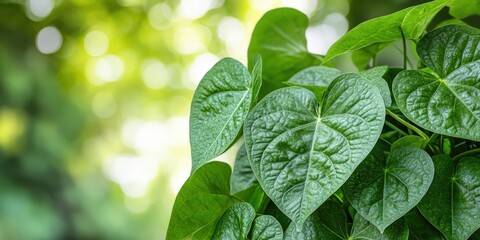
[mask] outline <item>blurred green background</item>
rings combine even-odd
[[[284,6],[297,8],[310,17],[311,25],[307,33],[309,51],[321,54],[351,27],[367,19],[393,12],[405,6],[425,1],[379,0],[244,0],[165,0],[0,0],[0,239],[164,239],[174,198],[190,171],[190,150],[188,144],[188,113],[193,91],[205,72],[218,60],[227,56],[235,58],[246,64],[248,43],[255,24],[263,13],[271,9]],[[390,65],[401,65],[402,59],[392,61],[385,58]],[[233,158],[228,153],[218,158],[227,161]],[[393,54],[399,54],[399,49],[392,48]]]

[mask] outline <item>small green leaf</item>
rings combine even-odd
[[[303,221],[344,183],[356,167],[372,149],[380,134],[385,118],[385,109],[383,100],[378,90],[357,74],[343,74],[332,82],[325,93],[323,104],[318,104],[313,93],[303,88],[291,87],[280,89],[268,95],[254,107],[247,118],[244,129],[245,143],[252,168],[262,187],[279,208],[301,228]]]
[[[253,67],[251,75],[253,80],[253,97],[252,106],[253,108],[253,104],[256,104],[259,93],[261,89],[262,83],[262,77],[263,65],[261,56],[259,54],[255,54],[253,58]]]
[[[235,239],[238,240],[246,240],[252,224],[254,220],[255,216],[255,211],[251,205],[245,202],[241,202],[233,205],[225,212],[218,222],[214,233],[211,239],[214,240]]]
[[[409,231],[409,240],[436,240],[445,239],[442,234],[423,217],[417,208],[414,208],[404,216],[405,221],[407,224]]]
[[[409,232],[408,228],[403,219],[398,220],[387,228],[385,230],[382,234],[374,225],[369,222],[359,214],[356,214],[353,223],[353,232],[350,239],[357,240],[355,239],[362,240],[368,239],[375,240],[407,240],[409,237]]]
[[[194,94],[191,107],[190,122],[190,138],[192,161],[192,172],[208,161],[221,154],[234,142],[241,129],[254,98],[254,91],[258,84],[255,83],[245,67],[239,62],[230,58],[224,58],[212,67],[206,74],[201,81]]]
[[[229,183],[231,171],[230,167],[227,163],[213,161],[204,165],[191,175],[182,187],[176,198],[171,216],[166,239],[210,239],[215,230],[217,222],[222,216],[222,215],[235,201],[230,195]]]
[[[472,15],[480,15],[480,0],[454,0],[449,4],[450,10],[449,12],[453,17],[462,19]]]
[[[435,167],[435,174],[433,182],[429,190],[418,206],[423,216],[450,240],[455,240],[466,239],[480,228],[480,159],[469,157],[461,159],[455,169],[452,160],[446,155],[433,156],[433,160]]]
[[[328,200],[306,219],[303,229],[297,229],[296,224],[291,224],[285,232],[285,239],[292,239],[315,240],[321,239],[330,240],[347,239],[349,234],[348,235],[347,217],[340,204],[332,200]]]
[[[382,77],[387,72],[388,68],[387,66],[378,66],[380,67],[376,67],[363,71],[362,70],[359,74],[366,79],[373,85],[378,89],[384,100],[385,105],[386,107],[390,107],[392,103],[392,98],[388,84]]]
[[[305,33],[309,24],[308,17],[304,14],[297,10],[289,8],[278,8],[265,13],[257,23],[252,34],[252,38],[248,50],[248,55],[249,69],[253,66],[252,62],[255,54],[260,54],[263,59],[264,70],[263,74],[264,86],[262,89],[263,95],[275,89],[283,87],[283,83],[296,73],[301,70],[308,67],[320,64],[322,60],[319,56],[315,56],[307,51]]]
[[[402,39],[402,31],[407,39],[418,39],[426,28],[431,20],[450,0],[434,1],[415,6],[410,7],[398,12],[385,16],[369,20],[360,24],[348,32],[334,44],[328,51],[323,62],[329,61],[333,58],[342,54],[353,51],[365,48],[373,44],[392,42],[396,40]],[[376,54],[375,50],[381,50],[383,47],[369,49],[369,53]]]
[[[415,135],[409,135],[399,139],[392,144],[391,149],[392,150],[399,148],[408,146],[421,149],[427,140],[419,136]]]
[[[382,43],[378,43],[372,44],[366,47],[352,52],[352,56],[351,56],[353,64],[357,67],[358,70],[362,70],[366,68],[372,59],[373,58],[375,58],[377,54],[390,45],[393,42],[386,42]]]
[[[399,108],[406,117],[423,128],[436,133],[456,137],[480,141],[480,93],[480,44],[480,30],[466,26],[454,25],[449,25],[430,32],[418,42],[417,49],[420,57],[424,63],[436,72],[436,74],[420,70],[411,70],[400,72],[394,80],[392,85],[393,93]]]
[[[238,151],[235,161],[233,171],[231,178],[231,188],[232,194],[246,189],[254,185],[257,181],[249,162],[246,149],[244,143]]]
[[[254,221],[253,226],[251,232],[252,235],[251,240],[282,240],[283,238],[283,231],[282,227],[278,221],[273,217],[268,215],[264,215],[257,217]]]
[[[365,218],[374,225],[382,232],[391,224],[409,211],[418,204],[427,191],[433,179],[434,171],[434,167],[430,156],[424,151],[420,149],[411,147],[404,147],[393,149],[388,158],[384,157],[384,147],[375,147],[371,154],[361,163],[343,187],[344,191],[354,208]]]
[[[288,80],[285,84],[291,86],[299,86],[308,89],[314,93],[318,101],[321,101],[323,94],[327,89],[329,84],[337,77],[342,74],[339,70],[332,68],[321,66],[314,66],[305,69],[297,73]]]

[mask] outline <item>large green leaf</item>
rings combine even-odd
[[[398,220],[387,228],[382,233],[372,224],[364,218],[359,214],[356,214],[354,218],[351,237],[349,239],[356,240],[354,239],[363,240],[367,239],[372,240],[407,240],[409,236],[409,232],[408,228],[403,219]]]
[[[399,108],[405,116],[423,128],[436,133],[456,137],[480,141],[480,59],[480,31],[467,26],[455,25],[448,25],[428,33],[417,45],[417,50],[421,60],[435,72],[416,70],[403,71],[394,79],[392,87],[394,96]]]
[[[343,74],[332,82],[325,94],[323,102],[319,105],[313,93],[305,89],[296,87],[290,87],[278,90],[268,95],[253,108],[246,120],[244,132],[246,149],[254,172],[262,187],[279,208],[301,228],[303,221],[344,183],[356,167],[372,149],[380,134],[385,119],[385,107],[379,91],[357,74]]]
[[[263,74],[264,86],[262,89],[263,95],[277,88],[283,87],[283,82],[287,81],[292,75],[305,68],[320,64],[322,59],[312,54],[307,51],[305,32],[309,24],[307,16],[299,11],[291,8],[278,8],[265,13],[257,23],[254,29],[248,51],[249,69],[253,67],[253,59],[255,54],[260,54],[263,59],[264,70]]]
[[[343,187],[344,191],[353,207],[366,219],[373,224],[382,232],[391,224],[401,217],[418,204],[427,191],[433,179],[434,171],[434,167],[430,156],[424,151],[420,149],[412,147],[403,147],[393,149],[387,158],[383,153],[389,149],[377,145],[374,149],[367,157],[357,168]]]
[[[308,89],[314,93],[318,101],[321,101],[323,94],[327,89],[329,84],[337,77],[342,74],[338,69],[321,66],[313,66],[300,71],[291,77],[285,84],[291,86],[299,86]]]
[[[224,58],[217,63],[206,74],[201,81],[194,94],[191,106],[190,123],[190,138],[192,161],[192,173],[205,163],[224,152],[234,141],[239,133],[253,101],[257,97],[253,95],[260,84],[253,82],[260,78],[252,78],[245,67],[239,62],[230,58]]]
[[[217,222],[222,216],[222,214],[236,201],[230,195],[229,183],[231,170],[229,165],[225,163],[213,161],[204,165],[191,175],[182,187],[177,196],[174,205],[167,233],[167,239],[210,239],[215,230]]]
[[[427,193],[418,206],[423,216],[439,230],[450,240],[455,240],[466,239],[476,231],[480,226],[480,159],[471,157],[460,160],[455,170],[452,160],[446,155],[433,156],[433,160],[435,167],[435,175],[432,185]]]
[[[282,240],[283,238],[283,231],[282,227],[278,221],[273,217],[268,215],[264,215],[257,217],[254,222],[253,225],[251,232],[251,240]]]
[[[232,194],[248,188],[254,185],[257,181],[249,162],[246,149],[244,143],[238,151],[235,161],[233,171],[231,178],[231,188]]]
[[[450,9],[449,13],[456,18],[464,18],[473,15],[480,15],[480,0],[453,0],[449,5]]]
[[[365,48],[373,44],[385,43],[392,42],[396,40],[402,39],[402,30],[406,39],[418,39],[425,30],[431,20],[450,0],[446,0],[438,1],[438,0],[410,7],[398,12],[385,16],[369,20],[360,24],[348,32],[334,44],[328,51],[325,57],[324,62],[328,61],[335,57],[345,53]],[[378,45],[382,47],[368,49],[368,53],[372,55],[383,49],[386,45]]]
[[[222,240],[226,239],[239,240],[246,240],[252,224],[254,220],[255,216],[255,211],[251,205],[245,202],[241,202],[235,204],[228,209],[223,215],[218,222],[214,233],[211,239],[214,240]]]

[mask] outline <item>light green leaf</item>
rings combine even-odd
[[[254,185],[257,181],[249,162],[246,149],[244,143],[238,151],[235,161],[233,171],[231,178],[231,188],[232,194],[246,189]]]
[[[418,42],[417,49],[420,57],[425,64],[435,71],[438,76],[434,75],[427,71],[415,70],[404,71],[397,75],[392,85],[393,93],[399,108],[406,117],[423,128],[436,133],[456,137],[480,141],[480,59],[480,43],[480,31],[467,26],[450,25],[435,30],[429,33]]]
[[[403,219],[398,220],[387,228],[385,230],[382,234],[376,227],[369,222],[359,214],[356,214],[353,223],[353,232],[350,239],[354,239],[363,240],[367,239],[372,240],[407,240],[409,237],[409,232],[408,228]]]
[[[323,94],[327,89],[329,84],[337,77],[342,74],[338,69],[321,66],[314,66],[305,69],[297,73],[288,80],[285,84],[291,86],[299,86],[308,89],[314,93],[318,101],[321,101]]]
[[[211,239],[214,240],[223,240],[227,239],[238,240],[246,240],[252,224],[254,220],[255,216],[255,211],[251,205],[245,202],[241,202],[233,205],[225,212],[218,222],[214,233]]]
[[[282,240],[283,238],[283,231],[282,227],[278,221],[273,217],[268,215],[264,215],[257,217],[254,222],[253,225],[251,232],[252,235],[251,240]]]
[[[462,240],[466,239],[476,231],[480,226],[480,159],[470,157],[461,159],[455,169],[452,160],[446,155],[433,156],[433,160],[435,167],[435,175],[432,185],[426,195],[418,205],[420,211],[424,217],[450,240]]]
[[[328,200],[306,219],[303,229],[297,229],[296,225],[292,223],[285,232],[285,239],[319,240],[317,239],[328,240],[347,239],[349,235],[348,233],[347,218],[345,213],[340,204],[332,200]]]
[[[229,165],[225,163],[212,161],[204,165],[191,175],[182,187],[177,196],[174,205],[167,233],[167,239],[210,239],[215,230],[217,222],[222,216],[222,215],[235,201],[230,195],[229,183],[231,170]]]
[[[356,167],[372,149],[379,136],[382,129],[385,117],[385,109],[382,97],[375,87],[370,84],[357,74],[343,74],[332,82],[325,93],[324,101],[320,106],[317,102],[313,93],[305,89],[296,87],[290,87],[278,90],[268,95],[254,107],[247,118],[244,129],[245,143],[253,171],[262,187],[279,208],[301,228],[306,218],[344,183]]]
[[[190,138],[192,161],[192,172],[199,168],[200,166],[226,151],[230,145],[234,142],[241,129],[254,98],[254,86],[258,87],[252,79],[246,68],[239,62],[230,58],[224,58],[217,63],[206,74],[201,81],[194,94],[191,107],[190,122]]]
[[[252,38],[248,50],[249,69],[253,66],[252,62],[255,54],[260,54],[263,59],[264,70],[263,74],[264,86],[262,89],[263,95],[275,89],[283,87],[283,83],[296,73],[301,70],[308,67],[320,64],[322,60],[319,56],[315,56],[307,51],[305,33],[309,23],[307,16],[299,11],[291,8],[278,8],[265,13],[257,23],[252,34]]]
[[[449,13],[456,18],[465,18],[472,15],[480,15],[480,0],[453,0],[449,5],[450,9]]]
[[[392,103],[392,99],[389,87],[387,82],[382,78],[385,73],[387,72],[388,68],[387,66],[378,66],[380,67],[375,67],[367,70],[361,71],[359,74],[366,79],[379,90],[380,94],[381,94],[384,101],[386,107],[390,107]]]
[[[409,231],[409,240],[443,240],[446,238],[442,234],[423,217],[417,208],[414,208],[404,216],[405,221],[407,224]]]
[[[365,218],[374,225],[382,232],[390,225],[409,211],[418,204],[427,191],[433,179],[434,171],[434,167],[430,156],[424,151],[420,149],[411,147],[404,147],[393,149],[387,159],[384,155],[385,148],[377,145],[367,157],[358,167],[343,187],[344,191],[353,207]]]
[[[334,44],[328,51],[323,62],[329,61],[333,58],[342,54],[365,48],[373,44],[392,42],[396,40],[402,39],[402,31],[407,39],[418,39],[426,28],[431,20],[450,0],[434,1],[415,6],[410,7],[395,13],[366,21],[360,24],[348,32]],[[373,54],[376,49],[370,49],[369,52]],[[384,46],[377,50],[383,49]]]

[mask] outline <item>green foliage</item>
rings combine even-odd
[[[236,126],[242,127],[244,143],[236,156],[233,176],[227,165],[214,162],[205,164],[191,176],[180,192],[174,208],[169,230],[169,239],[180,239],[202,233],[198,238],[231,239],[436,239],[467,239],[480,228],[480,169],[479,165],[480,115],[480,30],[464,25],[448,25],[423,34],[433,16],[453,1],[435,1],[408,8],[393,14],[368,21],[353,29],[330,48],[325,61],[344,53],[359,50],[372,57],[390,42],[402,38],[418,41],[417,50],[421,62],[428,67],[410,70],[391,68],[387,66],[375,67],[355,73],[342,73],[334,68],[317,65],[305,47],[304,33],[308,22],[305,16],[292,9],[279,9],[268,12],[256,26],[249,49],[249,58],[259,53],[264,60],[263,76],[259,76],[261,67],[257,59],[252,78],[238,62],[231,62],[241,70],[230,72],[231,68],[214,66],[211,71],[216,76],[228,76],[241,73],[243,77],[212,78],[209,71],[200,85],[198,92],[208,84],[218,83],[230,86],[243,79],[243,86],[252,86],[262,78],[264,82],[275,80],[275,87],[265,85],[262,90],[266,95],[257,103],[255,90],[247,89],[249,99]],[[222,151],[205,151],[205,141],[200,139],[225,122],[211,119],[189,126],[200,129],[192,135],[192,152],[202,149],[206,157],[196,164],[201,165],[227,149],[237,137],[237,128],[221,145]],[[193,109],[205,102],[197,93],[192,105],[192,115],[206,119],[209,113]],[[226,203],[197,206],[205,203],[206,196],[222,198]],[[210,105],[222,106],[231,100],[217,96]],[[365,59],[361,55],[351,57],[363,64]],[[195,185],[201,186],[201,193],[190,190]],[[200,216],[204,209],[209,209],[209,215]],[[229,179],[235,196],[230,196]]]

